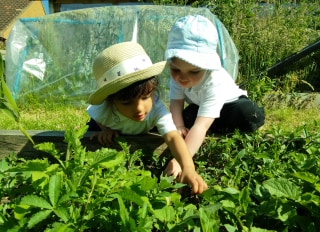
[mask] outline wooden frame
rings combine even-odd
[[[42,157],[47,157],[48,154],[35,149],[33,144],[29,141],[27,137],[18,130],[0,130],[0,159],[4,157],[9,156],[12,152],[20,157],[31,159]],[[159,155],[171,154],[167,146],[162,137],[159,134],[149,133],[141,135],[133,136],[121,136],[121,138],[128,144],[130,148],[130,152],[134,152],[136,150],[141,149],[144,154],[152,154],[156,153]],[[65,152],[67,148],[67,144],[64,140],[64,131],[50,131],[32,130],[26,131],[32,138],[36,144],[46,142],[50,142],[54,143],[55,147],[61,152]],[[93,151],[99,149],[103,147],[97,140],[91,140],[90,137],[93,132],[87,132],[81,140],[83,146],[89,151]],[[119,144],[116,143],[108,147],[118,150],[122,150]]]

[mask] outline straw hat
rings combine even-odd
[[[100,104],[110,95],[115,93],[124,88],[129,86],[135,82],[147,79],[160,74],[163,70],[165,68],[166,62],[164,61],[153,64],[150,58],[140,44],[133,42],[125,42],[116,44],[109,47],[102,51],[96,58],[93,64],[93,73],[99,88],[89,97],[88,102],[90,104],[96,105]]]
[[[206,70],[217,70],[221,68],[221,63],[219,55],[217,53],[217,45],[219,41],[218,33],[214,24],[210,20],[203,16],[199,15],[189,15],[180,18],[174,23],[170,30],[168,34],[167,47],[166,46],[165,56],[166,60],[170,60],[175,57],[183,60],[191,64]]]

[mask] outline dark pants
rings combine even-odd
[[[250,100],[245,96],[241,96],[239,99],[233,102],[224,104],[224,105],[220,113],[220,117],[215,119],[209,130],[210,133],[216,133],[223,134],[233,132],[237,129],[243,132],[252,132],[256,130],[264,124],[265,117],[264,113],[264,109],[260,107],[255,103]],[[184,123],[187,128],[191,128],[193,125],[197,116],[199,105],[191,104],[184,109],[183,114]]]

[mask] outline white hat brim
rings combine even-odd
[[[219,70],[221,67],[221,63],[219,55],[216,52],[212,53],[200,53],[188,50],[180,49],[170,49],[166,50],[165,55],[166,60],[169,60],[175,57],[185,61],[193,65],[206,70]]]

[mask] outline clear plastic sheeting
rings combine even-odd
[[[185,15],[200,14],[211,20],[216,26],[220,39],[218,49],[222,64],[235,80],[238,73],[238,52],[227,30],[217,17],[211,13],[209,9],[174,6],[146,5],[128,6],[108,6],[63,12],[36,18],[25,18],[17,20],[7,41],[6,56],[6,68],[5,72],[7,83],[15,99],[23,102],[31,98],[43,101],[62,101],[75,104],[85,104],[88,97],[98,87],[92,74],[92,64],[96,55],[108,46],[125,41],[134,41],[139,42],[150,56],[153,62],[163,61],[167,38],[167,34],[176,19]],[[169,78],[169,73],[167,69],[159,77],[161,85],[162,97],[165,102],[168,98]]]

